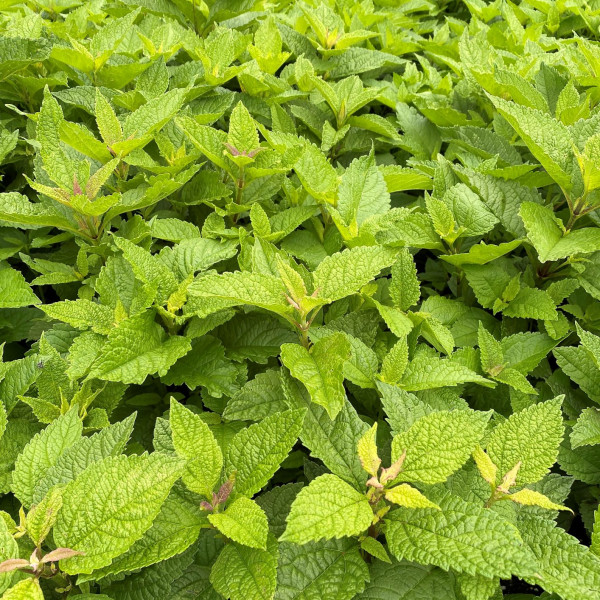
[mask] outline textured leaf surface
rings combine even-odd
[[[110,564],[113,559],[129,549],[151,526],[176,479],[181,475],[182,466],[179,460],[166,455],[152,454],[153,455],[109,457],[93,464],[66,488],[63,497],[63,505],[54,529],[54,539],[57,545],[81,551],[86,554],[60,562],[62,567],[68,573],[87,573]],[[94,489],[94,495],[89,494],[89,489]]]
[[[490,436],[487,446],[487,452],[494,463],[498,468],[498,476],[503,476],[519,462],[521,463],[516,480],[517,484],[532,483],[541,479],[555,462],[558,454],[558,448],[563,437],[564,431],[561,409],[562,397],[542,403],[536,404],[518,413],[513,414],[510,418],[496,427]]]
[[[189,489],[211,499],[213,490],[220,477],[223,464],[222,452],[209,427],[199,415],[193,413],[189,409],[172,399],[171,404],[170,420],[173,443],[176,453],[187,461],[182,480]]]
[[[398,481],[419,482],[431,484],[445,481],[448,477],[465,463],[483,436],[490,414],[471,411],[440,411],[421,417],[406,431],[394,437],[392,444],[392,460],[397,461],[405,451],[406,456]]]
[[[289,410],[271,416],[240,431],[231,441],[227,449],[226,458],[226,469],[228,473],[236,473],[235,493],[250,497],[260,490],[268,481],[288,454],[300,434],[305,413],[305,410]]]
[[[301,544],[314,540],[338,538],[360,534],[366,530],[371,523],[373,516],[372,510],[365,495],[358,492],[335,475],[324,474],[314,480],[306,487],[301,490],[293,504],[287,519],[288,526],[280,540]]]
[[[343,382],[342,365],[350,357],[350,346],[346,338],[339,333],[317,341],[309,351],[299,345],[293,344],[284,344],[281,349],[281,359],[284,365],[289,368],[292,375],[304,383],[310,393],[312,401],[326,409],[331,418],[335,418],[341,409],[346,398]]]
[[[488,577],[509,577],[513,574],[530,575],[535,574],[536,564],[533,554],[523,542],[516,527],[492,512],[456,497],[447,496],[440,504],[442,510],[400,508],[390,512],[386,518],[386,535],[391,552],[397,557],[427,565],[431,564],[447,569],[451,567],[460,572]]]
[[[209,515],[208,519],[221,533],[235,542],[252,548],[267,549],[268,524],[266,514],[255,502],[242,496],[231,503],[224,512]]]
[[[63,453],[75,444],[82,434],[82,426],[77,409],[73,409],[57,419],[45,429],[34,437],[25,448],[16,461],[12,487],[14,493],[25,506],[30,506],[34,497],[34,491],[39,479],[45,476],[47,471],[56,464]]]
[[[224,548],[211,569],[210,580],[214,588],[224,597],[231,600],[269,600],[273,598],[276,586],[278,555],[277,541],[273,538],[269,538],[266,550],[260,550],[232,543]]]
[[[368,567],[359,553],[359,549],[355,541],[343,539],[314,542],[302,545],[285,542],[279,545],[279,558],[276,600],[290,600],[298,598],[304,600],[350,600],[364,589],[365,583],[370,577]]]

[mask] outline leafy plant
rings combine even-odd
[[[290,2],[188,0],[2,2],[0,37],[0,593],[5,600],[186,600],[432,600],[600,600],[600,121],[598,18],[595,4],[538,0],[452,3],[337,0]]]

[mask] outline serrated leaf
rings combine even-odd
[[[203,495],[211,501],[213,489],[219,480],[223,464],[223,458],[221,450],[210,429],[200,416],[194,413],[171,398],[170,411],[170,421],[173,443],[177,455],[187,460],[182,479],[185,485],[192,491]]]
[[[409,508],[431,508],[440,510],[439,506],[427,498],[415,488],[407,484],[401,484],[399,485],[385,490],[385,498],[395,504]]]
[[[8,267],[0,269],[0,308],[17,308],[34,304],[39,304],[39,300],[21,273],[13,268]]]
[[[325,597],[339,600],[350,600],[363,590],[366,582],[369,578],[369,569],[359,552],[359,548],[355,541],[349,539],[308,542],[305,546],[286,542],[279,543],[279,557],[276,600],[292,600],[299,597],[305,600],[320,600]]]
[[[258,423],[251,425],[236,434],[227,447],[225,464],[226,472],[236,474],[234,490],[237,494],[251,497],[265,485],[288,454],[300,434],[305,413],[304,409],[280,412],[268,417]],[[248,452],[248,448],[252,448],[252,453]]]
[[[93,363],[89,377],[112,381],[141,384],[147,376],[153,374],[164,375],[173,364],[190,350],[191,346],[189,339],[182,336],[167,337],[164,331],[154,320],[154,312],[150,310],[124,320],[120,322],[118,327],[113,328],[102,348],[100,355]]]
[[[373,512],[365,495],[358,492],[335,475],[325,474],[316,478],[306,487],[301,490],[293,504],[287,519],[287,528],[279,540],[302,544],[311,541],[357,535],[369,527],[373,518]]]
[[[430,484],[443,482],[465,463],[483,436],[490,414],[471,411],[439,411],[421,417],[406,431],[394,437],[392,444],[392,461],[398,460],[405,451],[406,453],[401,472],[396,481],[419,482]]]
[[[76,406],[64,415],[57,419],[32,439],[19,456],[15,464],[15,470],[13,474],[12,490],[25,507],[32,505],[35,487],[39,479],[45,475],[47,470],[56,464],[62,454],[69,448],[75,444],[82,434],[82,424]]]
[[[517,485],[533,483],[542,478],[556,461],[559,446],[564,434],[564,429],[561,410],[562,396],[555,399],[533,405],[511,416],[494,429],[487,443],[487,452],[498,469],[498,474],[500,478],[521,461],[516,480]]]
[[[61,569],[70,574],[87,573],[107,565],[115,558],[130,548],[151,526],[176,479],[181,475],[183,464],[176,458],[156,453],[152,455],[109,457],[93,464],[68,485],[63,494],[63,505],[53,531],[54,540],[57,545],[77,550],[86,554],[61,561]],[[89,494],[89,489],[94,489],[94,494]]]
[[[390,550],[395,556],[423,564],[433,564],[447,570],[451,567],[457,571],[473,575],[508,578],[515,574],[531,577],[536,571],[536,563],[533,555],[523,542],[516,527],[497,514],[448,494],[439,504],[442,510],[398,508],[392,511],[386,516],[386,536]]]
[[[313,277],[317,298],[329,303],[355,293],[377,276],[382,269],[393,264],[397,252],[381,247],[360,247],[348,249],[324,259],[315,270]]]
[[[40,587],[38,580],[32,578],[28,578],[20,581],[14,586],[5,592],[6,593],[2,596],[3,600],[44,600],[44,595]]]
[[[350,355],[350,346],[344,335],[337,333],[317,341],[309,351],[297,344],[284,344],[281,348],[281,361],[290,371],[293,376],[301,381],[307,388],[311,396],[312,401],[324,407],[332,419],[340,412],[346,398],[341,368]]]
[[[600,249],[600,230],[593,228],[584,228],[571,231],[565,231],[563,222],[555,216],[551,208],[530,202],[524,202],[521,206],[520,211],[529,239],[537,251],[541,262],[554,261],[571,256],[578,253],[591,253]]]
[[[254,501],[244,497],[240,497],[232,502],[222,513],[209,514],[208,519],[221,533],[235,542],[252,548],[267,549],[268,522],[265,513]]]
[[[220,554],[211,569],[210,580],[214,588],[224,597],[230,600],[269,600],[274,597],[276,585],[278,556],[277,541],[272,537],[268,537],[267,550],[255,549],[233,543],[226,546]]]

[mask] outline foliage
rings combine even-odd
[[[8,599],[151,600],[353,600],[497,600],[501,598],[600,600],[600,52],[598,3],[540,0],[482,2],[317,0],[267,2],[260,0],[9,0],[0,4],[0,595]]]

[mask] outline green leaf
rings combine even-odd
[[[419,282],[417,278],[417,271],[415,266],[413,257],[408,250],[403,249],[398,253],[396,261],[392,266],[391,273],[392,277],[389,291],[394,303],[400,310],[405,311],[418,302],[421,294]]]
[[[63,505],[53,531],[55,543],[59,546],[72,548],[86,554],[61,561],[61,569],[70,574],[87,573],[110,564],[113,559],[126,551],[150,528],[173,484],[181,475],[183,466],[179,459],[156,453],[151,455],[109,457],[93,464],[68,485],[63,494]],[[90,488],[95,492],[90,495]]]
[[[43,476],[36,481],[32,503],[37,504],[42,500],[53,486],[71,482],[90,465],[107,457],[120,455],[131,435],[136,415],[134,414],[121,421],[107,427],[89,437],[81,437],[61,454],[55,464],[48,469]]]
[[[198,303],[194,308],[197,315],[202,316],[223,308],[239,305],[254,305],[282,315],[288,315],[292,310],[291,306],[285,301],[285,289],[281,280],[272,276],[255,273],[237,271],[218,275],[211,275],[201,276],[194,280],[188,289],[188,293],[198,298]]]
[[[44,595],[40,587],[40,585],[37,579],[28,578],[20,581],[13,587],[5,592],[6,593],[2,596],[3,600],[44,600]]]
[[[313,276],[316,293],[316,297],[326,303],[332,302],[353,294],[376,277],[383,268],[391,266],[394,262],[396,252],[382,247],[358,247],[345,250],[328,257],[321,262],[315,271]]]
[[[532,153],[556,182],[562,187],[567,190],[571,189],[572,183],[574,158],[572,149],[573,141],[568,128],[547,114],[536,109],[523,106],[493,96],[489,96],[499,113],[504,117],[523,139]]]
[[[360,490],[364,488],[367,478],[360,461],[356,449],[360,439],[368,429],[367,424],[361,420],[353,406],[346,400],[342,409],[335,419],[331,419],[325,409],[313,403],[305,389],[301,389],[301,384],[294,380],[284,371],[282,375],[283,391],[291,406],[306,409],[304,424],[300,437],[302,442],[310,451],[311,455],[321,459],[330,471]]]
[[[475,382],[487,386],[490,382],[467,367],[450,359],[440,359],[421,355],[412,360],[408,365],[399,384],[405,389],[411,391],[417,391],[452,386],[467,382]]]
[[[68,324],[78,329],[91,329],[97,333],[109,334],[114,326],[114,312],[111,308],[89,300],[81,299],[75,300],[66,300],[50,304],[43,305],[41,308],[50,318],[58,320]]]
[[[190,340],[182,336],[167,337],[164,331],[154,320],[154,312],[149,310],[122,321],[110,333],[100,352],[100,356],[93,362],[89,377],[109,381],[142,384],[147,376],[153,374],[164,375],[173,364],[191,349]]]
[[[292,505],[291,511],[287,518],[287,528],[279,540],[302,544],[314,540],[338,538],[357,535],[365,531],[370,525],[373,518],[373,513],[365,494],[359,492],[333,474],[325,474],[316,478],[306,487],[301,490]]]
[[[355,540],[348,539],[308,542],[305,546],[286,542],[279,543],[279,558],[276,599],[281,600],[293,600],[298,597],[307,600],[319,600],[325,597],[330,597],[339,600],[351,600],[364,589],[365,582],[369,580],[369,568],[363,559]]]
[[[406,431],[394,437],[392,444],[392,462],[396,461],[406,452],[401,472],[396,481],[419,482],[430,484],[443,482],[466,462],[484,434],[490,414],[471,411],[456,410],[434,412],[420,418]]]
[[[397,486],[385,490],[385,498],[392,503],[409,508],[432,508],[440,510],[438,505],[431,501],[415,488],[407,484],[404,483]]]
[[[26,522],[27,533],[36,546],[39,548],[56,521],[59,511],[62,506],[62,499],[63,487],[53,487],[40,503],[33,506],[27,515]]]
[[[370,217],[386,213],[390,208],[390,197],[383,176],[375,164],[375,159],[373,154],[355,159],[341,177],[338,193],[337,209],[348,226],[355,224],[360,227],[364,221]]]
[[[10,530],[7,522],[1,514],[0,519],[0,563],[7,559],[16,558],[19,556],[19,547]],[[14,573],[9,572],[0,574],[0,593],[3,592],[13,584]]]
[[[528,581],[542,585],[546,591],[557,594],[566,599],[583,600],[600,598],[600,560],[590,552],[588,548],[578,543],[576,538],[568,534],[561,528],[556,526],[552,521],[535,516],[523,516],[519,525],[519,529],[525,543],[534,555],[538,566],[537,577],[527,577]]]
[[[241,495],[251,497],[265,485],[276,471],[281,463],[287,456],[298,437],[302,428],[305,410],[287,410],[267,417],[259,423],[253,424],[236,434],[227,447],[226,456],[226,472],[230,474],[235,473],[234,493]],[[252,453],[248,452],[248,448],[252,448]]]
[[[201,531],[201,527],[207,525],[205,514],[198,505],[196,496],[191,495],[182,488],[175,484],[163,504],[150,529],[125,552],[117,557],[106,567],[94,570],[90,576],[78,575],[78,581],[83,582],[87,578],[91,580],[101,579],[106,575],[113,575],[146,567],[169,559],[183,552],[197,540]]]
[[[82,432],[82,426],[77,407],[74,407],[65,414],[57,419],[42,431],[32,438],[16,461],[13,475],[12,490],[24,506],[29,507],[32,503],[36,485],[49,469],[55,465],[63,453],[77,442]]]
[[[390,564],[380,561],[374,561],[370,568],[370,580],[362,594],[358,596],[358,600],[430,600],[434,598],[438,600],[455,600],[456,597],[453,590],[452,574],[436,567],[428,566],[423,566],[405,561],[399,562],[395,561]]]
[[[294,165],[294,169],[304,188],[316,199],[334,205],[338,186],[338,177],[334,169],[325,157],[317,147],[308,142],[304,147],[299,157]]]
[[[185,485],[192,491],[203,495],[211,501],[213,489],[219,480],[223,464],[223,458],[221,450],[210,429],[201,417],[179,403],[172,398],[170,406],[170,422],[174,447],[177,455],[187,460],[182,479]]]
[[[62,109],[47,87],[44,91],[44,95],[37,126],[37,139],[41,146],[40,154],[46,171],[51,179],[59,186],[69,191],[73,190],[74,176],[76,172],[76,164],[67,154],[62,146],[59,132],[61,124],[64,120]]]
[[[266,514],[254,501],[244,497],[240,497],[232,502],[222,513],[209,514],[208,519],[221,533],[235,542],[253,548],[267,550],[268,523]]]
[[[314,343],[310,351],[298,344],[284,344],[281,348],[281,361],[290,371],[293,376],[301,381],[307,388],[313,402],[325,408],[332,419],[340,412],[346,398],[343,382],[342,366],[350,355],[350,346],[345,336],[338,332]]]
[[[511,416],[494,429],[487,443],[487,451],[492,461],[498,468],[498,474],[500,478],[519,463],[522,463],[517,473],[516,484],[521,485],[535,482],[542,478],[556,461],[559,446],[564,434],[561,406],[563,398],[560,396],[555,399],[533,405]]]
[[[556,217],[551,208],[529,202],[525,202],[521,205],[520,214],[526,228],[528,237],[538,253],[540,262],[553,261],[569,257],[578,253],[591,253],[600,249],[600,230],[593,228],[585,228],[572,231],[566,231],[561,220]]]
[[[572,448],[577,448],[581,446],[600,444],[600,410],[593,408],[586,408],[581,413],[577,421],[573,427],[570,437]]]
[[[240,101],[233,110],[230,117],[229,126],[229,132],[227,138],[227,143],[240,153],[245,154],[259,147],[259,139],[255,124],[250,114],[244,104]]]
[[[33,292],[23,276],[19,271],[9,267],[0,269],[0,308],[16,308],[40,303],[40,301]]]
[[[537,566],[533,554],[524,544],[516,527],[492,511],[487,510],[478,505],[466,502],[458,497],[447,495],[439,503],[442,510],[401,508],[391,511],[385,518],[386,537],[391,552],[397,557],[423,564],[432,564],[447,570],[451,568],[459,572],[487,577],[509,578],[514,574],[531,577],[536,571]]]
[[[231,600],[264,600],[272,598],[275,594],[277,574],[278,552],[277,542],[274,537],[269,536],[266,550],[252,548],[234,543],[228,544],[219,555],[212,567],[210,575],[210,581],[215,589],[225,598]]]

